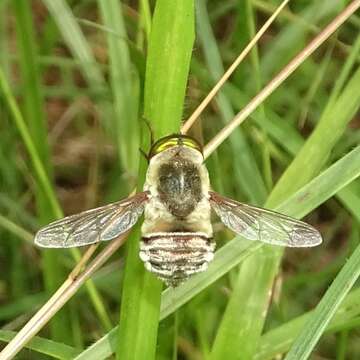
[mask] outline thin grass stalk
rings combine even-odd
[[[314,313],[314,309],[301,315],[271,330],[263,335],[260,342],[259,347],[254,359],[259,360],[267,360],[274,359],[275,356],[285,353],[290,347],[299,334],[301,330],[311,319]],[[332,333],[341,329],[351,328],[355,320],[355,326],[358,324],[360,311],[360,304],[359,299],[360,293],[360,289],[356,289],[349,293],[338,309],[335,316],[326,329],[326,333]]]
[[[27,344],[26,348],[35,352],[49,356],[52,358],[63,360],[67,360],[75,358],[80,352],[80,350],[71,346],[70,346],[50,340],[40,337],[35,337]],[[16,335],[16,331],[4,330],[0,330],[0,341],[9,342]]]
[[[264,289],[268,286],[266,278],[271,270],[271,262],[265,255],[265,249],[261,247],[257,250],[257,255],[263,259],[258,263],[259,271],[252,274],[252,268],[246,275],[251,281],[248,282],[248,289],[244,288],[240,278],[245,274],[240,272],[232,282],[232,290],[230,300],[227,305],[226,309],[216,335],[213,345],[210,359],[229,358],[231,357],[238,358],[243,355],[243,350],[236,351],[231,343],[236,343],[238,337],[241,332],[241,328],[237,323],[242,321],[243,311],[238,311],[244,299],[251,293],[250,289],[254,283],[263,284]],[[239,13],[244,13],[245,20],[243,20],[245,27],[244,32],[248,31],[252,37],[255,27],[251,4],[249,1],[246,1],[239,6]],[[251,59],[254,76],[256,91],[261,91],[261,80],[259,63],[256,45],[251,53]],[[266,121],[264,105],[260,103],[257,113],[262,122]],[[256,297],[247,299],[253,306],[253,310],[257,307],[262,311],[262,303],[258,302]],[[263,150],[264,158],[264,168],[270,168],[270,158],[265,156],[266,148]],[[266,137],[265,130],[261,136]],[[249,344],[253,341],[249,339]],[[264,175],[267,173],[264,170]],[[264,271],[259,270],[262,268]]]
[[[232,121],[221,130],[204,148],[204,155],[206,159],[222,142],[226,140],[237,127],[271,94],[288,77],[321,45],[325,41],[360,7],[360,0],[354,0],[336,17],[298,54],[256,95],[235,117]]]
[[[187,133],[191,127],[218,92],[225,83],[257,43],[270,26],[278,16],[279,14],[287,4],[290,0],[284,0],[260,29],[253,37],[251,40],[235,60],[216,84],[202,101],[189,118],[184,123],[181,128],[181,133]]]
[[[279,18],[281,21],[281,18],[288,19],[288,20],[301,26],[307,31],[311,34],[315,35],[323,30],[319,26],[311,23],[305,18],[298,15],[294,13],[289,9],[285,9],[281,14]],[[267,14],[271,13],[275,10],[275,6],[269,4],[264,1],[260,0],[255,0],[254,5],[257,9]],[[349,45],[345,43],[339,39],[335,39],[335,44],[336,48],[340,50],[343,54],[348,55],[350,51]],[[350,22],[353,20],[350,18]],[[360,59],[358,56],[358,60]]]
[[[9,87],[4,75],[0,68],[0,87],[8,104],[13,118],[26,146],[33,164],[37,178],[41,187],[43,194],[45,194],[48,202],[51,206],[51,210],[46,212],[49,214],[53,213],[53,217],[59,218],[63,216],[62,211],[58,203],[50,181],[44,167],[29,131],[12,95]],[[112,325],[108,320],[101,301],[99,301],[99,295],[93,285],[90,282],[87,287],[95,308],[98,313],[101,320],[104,324],[106,330]],[[76,250],[71,252],[75,259],[79,259],[79,254]],[[42,140],[37,143],[44,143]],[[58,273],[57,269],[54,273]]]
[[[55,195],[52,186],[38,153],[34,143],[31,137],[27,126],[12,94],[9,85],[1,68],[0,69],[0,87],[8,106],[13,119],[27,150],[35,172],[37,177],[37,180],[40,184],[44,193],[46,194],[48,201],[51,205],[52,211],[59,219],[63,214]]]
[[[245,134],[243,130],[239,128],[229,140],[230,156],[236,156],[238,166],[233,167],[234,174],[233,181],[238,184],[239,189],[233,194],[242,193],[253,203],[258,204],[262,204],[265,200],[267,196],[267,190],[256,160],[255,152]],[[210,22],[206,5],[206,1],[200,0],[196,4],[198,37],[203,49],[206,64],[213,79],[219,78],[224,71],[221,57]],[[230,102],[225,96],[223,92],[220,92],[217,97],[217,102],[219,109],[219,114],[223,123],[227,123],[233,118],[235,114]],[[220,148],[219,159],[223,158],[226,159],[229,153],[221,150]],[[229,196],[234,190],[226,192]]]
[[[0,354],[0,360],[9,360],[13,358],[47,323],[67,302],[77,291],[85,281],[87,281],[96,270],[101,267],[112,254],[121,247],[128,235],[124,234],[112,242],[96,256],[96,257],[82,273],[78,275],[78,267],[75,267],[65,282],[60,286],[56,292],[47,302],[31,319],[16,335],[2,351]],[[87,258],[88,254],[85,255]]]
[[[268,142],[269,144],[268,135],[265,129],[261,128],[258,135],[261,139],[263,146],[260,148],[262,161],[262,170],[264,181],[269,192],[272,187],[272,179],[271,162],[269,149]],[[256,15],[254,11],[252,3],[250,0],[246,0],[243,5],[239,5],[238,8],[239,15],[244,12],[245,21],[245,25],[250,37],[256,36]],[[256,93],[261,90],[263,83],[261,75],[260,67],[259,52],[256,44],[250,54],[250,59],[253,70],[255,86]],[[260,104],[257,112],[259,117],[262,123],[267,122],[266,115],[267,111],[266,110],[265,104]]]
[[[0,216],[0,227],[1,227],[7,230],[13,234],[17,237],[29,243],[33,243],[33,234],[32,234],[26,230],[7,218],[1,215]]]

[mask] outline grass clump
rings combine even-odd
[[[268,207],[298,218],[304,217],[322,232],[325,242],[318,248],[286,251],[235,237],[215,223],[218,251],[209,269],[175,289],[163,289],[159,280],[145,270],[138,257],[139,226],[134,229],[127,242],[64,307],[18,356],[30,359],[103,359],[115,356],[119,359],[271,359],[282,353],[289,359],[305,359],[311,356],[355,359],[359,357],[358,333],[360,309],[357,279],[359,275],[360,167],[360,128],[357,113],[360,104],[359,37],[359,20],[356,12],[332,38],[302,64],[206,161],[214,190],[241,201]],[[139,150],[149,150],[150,128],[156,139],[180,130],[182,120],[187,118],[277,5],[277,1],[213,2],[184,0],[129,3],[112,0],[84,1],[45,0],[41,2],[22,1],[0,4],[0,252],[0,350],[6,345],[58,287],[78,261],[80,253],[62,250],[36,251],[31,240],[32,234],[42,225],[56,218],[125,197],[136,187],[141,190],[147,165]],[[247,104],[260,89],[332,19],[344,9],[344,2],[303,2],[287,6],[253,51],[228,81],[191,131],[205,144]]]

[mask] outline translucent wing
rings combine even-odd
[[[64,248],[88,245],[97,242],[110,240],[129,230],[137,221],[143,212],[145,204],[148,199],[148,192],[142,192],[121,201],[73,215],[64,218],[51,223],[38,231],[35,237],[35,244],[42,247],[59,248]]]
[[[247,205],[224,197],[214,192],[209,192],[211,205],[224,224],[234,232],[250,240],[258,240],[265,243],[291,247],[310,247],[318,245],[322,242],[321,234],[313,227],[303,222],[272,211]]]

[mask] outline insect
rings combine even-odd
[[[214,210],[226,227],[247,239],[260,241],[270,244],[292,247],[309,247],[319,245],[322,241],[320,233],[310,225],[279,213],[241,203],[223,196],[211,190],[208,172],[205,166],[201,147],[195,139],[185,135],[172,135],[161,139],[154,143],[148,156],[149,162],[143,191],[127,199],[61,219],[50,224],[39,230],[35,237],[35,243],[41,247],[63,248],[81,246],[113,239],[131,229],[144,212],[144,219],[141,230],[140,258],[145,264],[146,269],[154,273],[168,285],[175,286],[184,281],[193,274],[206,270],[214,255],[215,245],[211,220],[211,209]]]

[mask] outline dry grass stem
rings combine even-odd
[[[276,18],[281,11],[287,4],[290,0],[284,0],[276,10],[256,34],[252,40],[248,44],[228,69],[217,83],[192,114],[189,118],[183,125],[181,129],[181,133],[186,133],[191,127],[201,114],[206,107],[215,96],[220,89],[236,69],[242,61],[248,54],[256,44],[272,23]]]
[[[97,249],[99,245],[97,242],[96,244],[92,244],[85,252],[77,264],[69,275],[69,278],[74,279],[76,279],[80,273],[83,268]]]
[[[126,233],[113,241],[99,253],[96,257],[82,273],[78,275],[78,272],[95,250],[97,246],[91,246],[85,253],[82,258],[66,280],[48,301],[29,321],[17,334],[0,353],[0,360],[9,360],[15,357],[16,355],[48,322],[76,292],[91,276],[97,269],[103,265],[106,261],[124,242],[128,233]]]
[[[234,118],[231,122],[222,129],[204,148],[204,157],[206,158],[224,141],[228,138],[235,129],[238,126],[281,84],[288,77],[326,40],[357,10],[360,6],[360,0],[354,0],[323,30],[297,55],[258,93]]]

